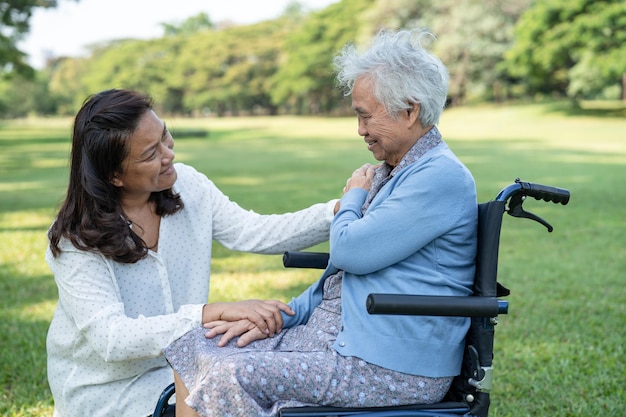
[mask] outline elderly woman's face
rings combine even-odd
[[[356,112],[358,120],[358,134],[363,137],[375,159],[381,161],[385,161],[392,166],[396,166],[420,137],[414,137],[414,131],[410,131],[413,122],[406,111],[401,112],[396,118],[391,117],[387,112],[382,104],[377,101],[373,93],[373,83],[367,78],[361,77],[356,80],[352,94],[352,107]]]

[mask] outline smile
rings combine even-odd
[[[371,148],[379,141],[375,140],[365,140],[365,141],[367,145],[369,150],[371,150]]]
[[[167,169],[161,172],[160,175],[168,175],[174,172],[174,166],[172,165],[170,165]]]

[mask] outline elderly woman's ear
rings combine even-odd
[[[407,115],[407,116],[411,124],[415,123],[416,121],[421,124],[419,117],[421,107],[419,103],[416,103],[408,102],[408,106],[410,106],[406,109]]]

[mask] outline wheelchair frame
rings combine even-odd
[[[495,199],[478,205],[478,247],[473,295],[468,297],[448,296],[432,296],[397,294],[370,294],[365,306],[370,314],[453,316],[471,317],[471,323],[466,339],[466,348],[460,375],[455,378],[449,391],[442,403],[362,408],[315,406],[284,408],[279,411],[279,417],[340,417],[349,416],[372,417],[488,417],[490,402],[490,394],[493,384],[493,348],[495,329],[499,314],[508,314],[508,302],[497,298],[509,295],[509,290],[497,282],[498,257],[502,219],[505,212],[514,217],[531,219],[542,224],[552,233],[553,227],[543,219],[523,209],[522,205],[528,196],[540,200],[565,205],[569,202],[570,193],[565,189],[517,180],[513,183],[502,189]],[[282,258],[285,267],[326,269],[329,254],[313,252],[286,252]],[[173,417],[172,405],[167,403],[175,392],[173,383],[162,392],[152,417]]]

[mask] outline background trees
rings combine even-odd
[[[0,2],[0,77],[6,77],[13,74],[19,74],[28,78],[32,77],[34,72],[26,62],[24,53],[18,49],[16,45],[29,30],[29,22],[33,9],[37,7],[47,8],[56,6],[56,0],[21,0],[19,1],[4,1]]]
[[[440,0],[436,2],[428,0],[378,0],[375,7],[368,12],[368,20],[372,30],[382,27],[428,27],[436,34],[437,40],[433,46],[433,51],[447,66],[450,74],[449,97],[454,106],[468,101],[485,100],[502,100],[508,98],[506,91],[506,76],[498,69],[504,58],[504,54],[513,44],[513,30],[520,15],[528,6],[530,0]]]
[[[620,96],[622,80],[626,71],[626,2],[622,0],[573,0],[564,2],[559,0],[544,0],[536,2],[523,14],[516,27],[515,36],[516,41],[512,48],[506,52],[506,71],[520,82],[524,93],[564,94],[573,98],[605,98],[616,99]]]
[[[342,93],[335,88],[332,59],[342,46],[358,37],[363,15],[375,2],[375,0],[343,0],[307,17],[302,23],[288,34],[283,51],[281,65],[270,81],[272,102],[276,105],[285,104],[289,111],[298,114],[328,113],[342,106]]]
[[[622,0],[440,0],[341,0],[318,12],[306,13],[297,2],[292,2],[278,19],[242,26],[214,22],[205,14],[192,16],[183,22],[163,25],[163,37],[150,40],[115,40],[92,46],[87,58],[60,57],[37,73],[24,67],[23,56],[15,48],[15,39],[26,30],[30,10],[36,6],[51,7],[54,1],[22,1],[23,13],[14,15],[10,21],[14,31],[5,48],[0,43],[0,60],[5,78],[0,80],[0,117],[18,117],[29,113],[48,114],[72,114],[87,95],[108,88],[131,88],[149,92],[166,113],[185,115],[217,115],[293,113],[298,114],[338,114],[346,110],[348,102],[335,87],[331,59],[347,41],[365,45],[380,28],[429,27],[438,37],[432,48],[447,66],[451,75],[449,97],[453,105],[482,101],[501,101],[513,98],[543,96],[569,97],[573,99],[619,99],[622,92],[622,81],[626,72],[626,3]],[[7,6],[2,3],[0,8],[4,20]]]

